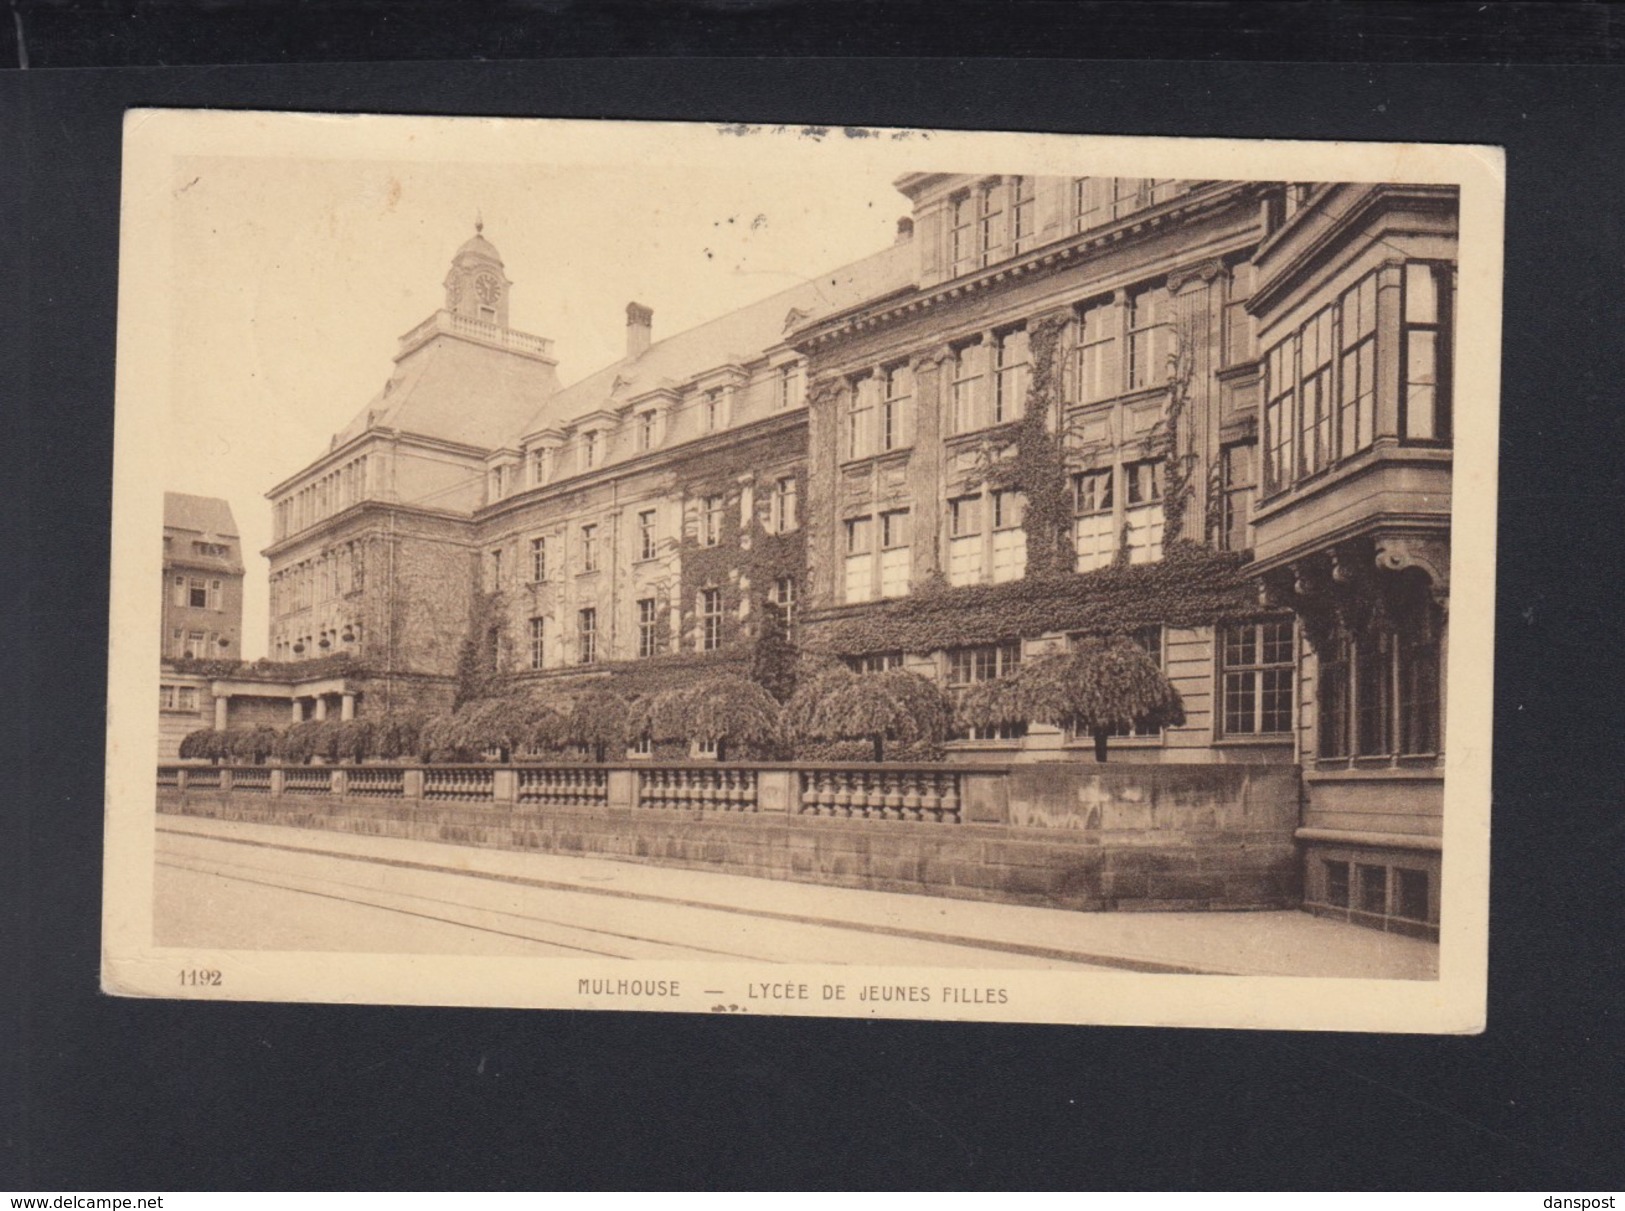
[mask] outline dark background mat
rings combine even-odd
[[[0,73],[0,657],[0,1185],[21,1191],[625,1187],[1519,1188],[1574,1191],[1622,1185],[1621,885],[1620,654],[1625,128],[1618,17],[1604,6],[1390,5],[1368,18],[1348,6],[1019,4],[989,7],[812,5],[604,6],[339,8],[321,16],[277,5],[18,5],[0,21],[0,62],[17,62],[19,20],[31,70]],[[1509,178],[1501,462],[1491,986],[1487,1034],[1450,1038],[130,1001],[97,993],[110,476],[121,117],[133,105],[714,120],[1289,138],[1485,142],[1507,147]],[[1365,58],[1365,64],[1255,60]],[[1140,60],[1061,61],[1061,53]],[[950,51],[1020,58],[930,58]]]

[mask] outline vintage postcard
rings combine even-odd
[[[1125,138],[910,130],[138,110],[126,119],[116,422],[103,987],[133,996],[1380,1031],[1473,1032],[1485,1026],[1493,582],[1504,158],[1488,147]]]

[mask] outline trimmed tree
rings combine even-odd
[[[373,754],[376,742],[376,724],[370,719],[351,719],[333,722],[323,742],[324,756],[333,761],[355,763],[360,763]]]
[[[568,706],[534,695],[521,700],[524,723],[520,748],[532,753],[560,750],[569,743],[569,717]]]
[[[228,741],[225,734],[212,728],[203,728],[189,733],[181,740],[177,755],[184,760],[207,760],[218,761],[228,754]]]
[[[1010,724],[1030,722],[1023,714],[1016,677],[1012,675],[974,683],[960,692],[954,704],[954,715],[957,726],[963,729],[978,728],[995,728]]]
[[[680,706],[687,738],[704,745],[715,745],[718,761],[726,760],[729,746],[760,752],[773,750],[780,735],[780,706],[765,687],[752,680],[725,674],[708,678],[680,694]]]
[[[238,761],[250,764],[263,764],[275,751],[278,734],[277,729],[264,725],[233,730],[229,741],[230,755]]]
[[[531,714],[524,699],[509,696],[483,699],[465,704],[454,714],[459,739],[463,747],[481,755],[495,749],[499,761],[508,762],[516,751],[529,743],[532,730]]]
[[[280,732],[274,754],[286,764],[306,764],[318,752],[327,728],[326,721],[306,720],[289,725]]]
[[[425,721],[424,716],[414,712],[395,712],[378,717],[374,722],[374,752],[383,760],[416,759],[420,756],[419,735]]]
[[[612,692],[601,688],[591,688],[582,693],[572,706],[566,731],[569,742],[587,747],[597,762],[603,762],[610,746],[624,747],[628,741],[629,710],[626,701]]]
[[[1078,642],[1072,650],[1044,656],[1023,664],[1016,676],[1012,703],[1022,719],[1075,730],[1093,736],[1097,761],[1106,762],[1108,738],[1114,731],[1139,726],[1179,726],[1186,721],[1181,696],[1150,656],[1124,635],[1107,640],[1092,637]]]
[[[896,669],[876,674],[858,675],[839,665],[829,665],[803,680],[785,713],[787,727],[797,740],[861,740],[870,743],[874,761],[884,761],[886,743],[940,742],[945,735],[951,718],[950,704],[936,683],[911,672]]]
[[[461,712],[440,714],[427,718],[418,732],[417,746],[419,758],[425,762],[440,763],[457,763],[475,761],[479,754],[469,747],[466,720]]]

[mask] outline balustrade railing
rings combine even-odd
[[[231,770],[231,785],[233,790],[257,794],[270,794],[272,787],[271,769],[264,767],[244,767]]]
[[[423,773],[423,797],[428,800],[479,802],[491,802],[494,798],[494,770],[486,768],[470,768],[456,767],[444,768],[426,767]]]
[[[377,798],[402,798],[405,794],[405,770],[400,768],[380,768],[354,767],[347,770],[347,794]]]
[[[608,772],[600,768],[585,768],[523,767],[518,770],[517,799],[521,803],[544,806],[587,807],[604,806],[608,800]]]
[[[330,794],[332,790],[332,769],[323,767],[305,767],[292,766],[284,768],[284,794]]]
[[[654,808],[741,812],[758,811],[757,774],[753,769],[723,768],[671,767],[639,769],[637,803],[640,807]]]
[[[800,811],[801,815],[955,823],[961,822],[960,774],[951,771],[905,767],[897,770],[820,768],[801,771]]]
[[[525,805],[531,807],[646,809],[740,813],[787,812],[792,815],[961,824],[965,767],[941,766],[731,765],[637,763],[613,766],[469,765],[447,766],[245,766],[226,768],[162,765],[156,774],[159,788],[184,791],[227,788],[253,795],[342,795],[377,799]],[[1000,771],[980,768],[983,777]]]

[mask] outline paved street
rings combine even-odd
[[[593,859],[499,851],[347,834],[164,816],[159,819],[155,897],[155,941],[165,947],[687,960],[693,959],[1006,969],[1107,969],[1428,979],[1436,974],[1436,946],[1290,912],[1220,913],[1088,913],[835,888]]]

